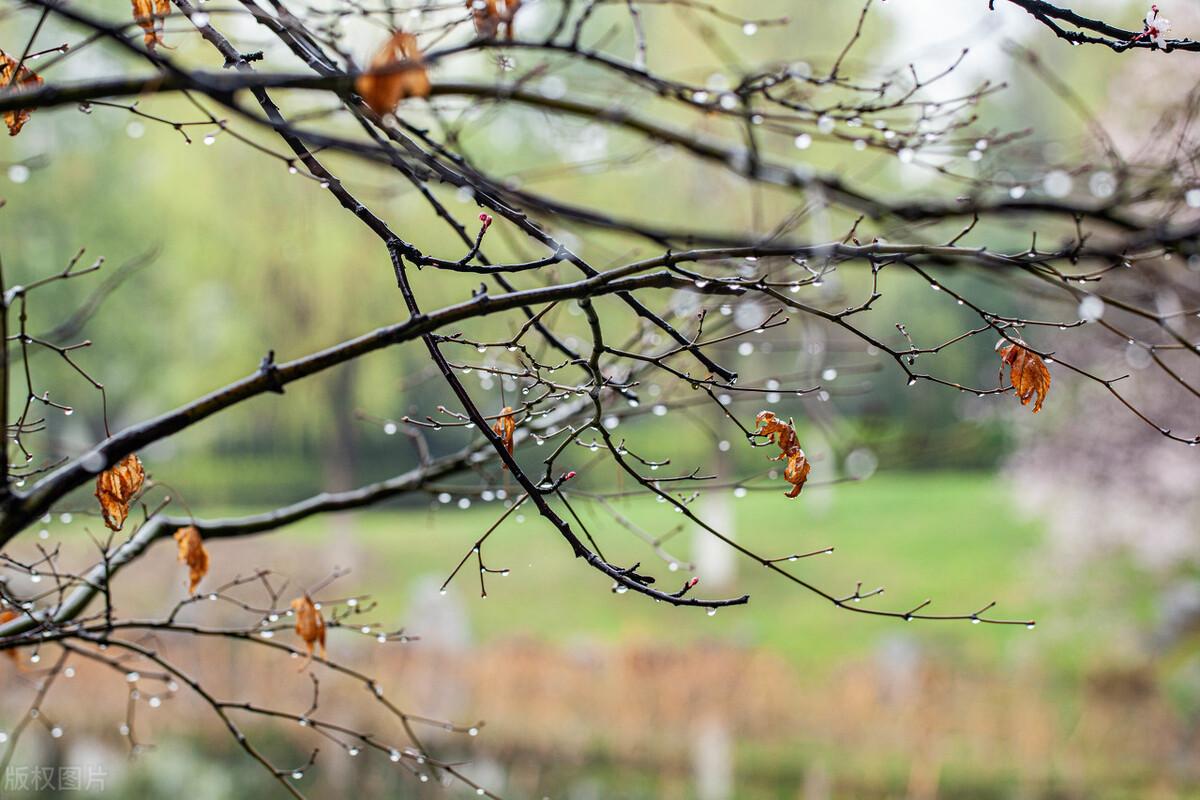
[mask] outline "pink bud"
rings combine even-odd
[[[564,475],[564,481],[572,479],[577,475],[576,471],[571,470]]]
[[[699,581],[699,577],[694,575],[687,583],[686,588],[690,589],[696,585]]]
[[[489,227],[493,220],[491,216],[486,213],[482,213],[479,215],[479,219],[483,225],[483,227],[485,230]]]

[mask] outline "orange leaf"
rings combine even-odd
[[[763,410],[756,417],[756,435],[765,436],[780,448],[780,454],[770,459],[776,461],[787,460],[783,478],[794,487],[785,495],[792,499],[799,495],[808,477],[811,466],[799,444],[793,421],[783,422],[772,412]]]
[[[756,435],[766,436],[769,441],[780,447],[781,455],[771,460],[784,460],[791,448],[798,446],[798,438],[791,421],[785,423],[772,412],[768,411],[761,411],[756,418],[757,428]]]
[[[429,97],[431,86],[423,61],[423,56],[414,36],[398,30],[379,50],[371,60],[368,72],[358,77],[355,84],[355,90],[373,111],[380,115],[392,113],[400,101],[408,97]]]
[[[1001,340],[996,346],[1003,363],[1010,365],[1010,382],[1022,404],[1027,406],[1036,393],[1036,401],[1032,410],[1034,414],[1040,411],[1047,395],[1051,381],[1051,375],[1042,358],[1035,353],[1020,345]]]
[[[306,594],[291,601],[291,608],[295,611],[296,620],[295,631],[305,643],[308,653],[308,657],[298,671],[303,671],[311,662],[316,642],[320,644],[322,660],[326,658],[325,639],[326,626],[320,612],[307,594]]]
[[[144,42],[147,48],[154,50],[156,46],[163,43],[164,20],[170,14],[171,8],[169,0],[132,0],[132,6],[134,21],[144,30]]]
[[[97,478],[95,495],[99,501],[105,525],[113,531],[120,531],[128,514],[130,502],[142,487],[145,477],[143,466],[135,454],[130,454],[113,467],[100,473]]]
[[[176,530],[174,537],[178,546],[178,561],[189,566],[189,593],[195,593],[196,586],[205,576],[209,567],[209,555],[204,545],[199,530],[192,525]]]
[[[11,609],[0,610],[0,625],[17,618],[20,615],[15,611]],[[15,648],[11,648],[6,651],[6,655],[20,668],[19,657]]]
[[[784,474],[785,480],[794,486],[785,496],[793,499],[799,495],[807,479],[811,466],[803,452],[799,447],[795,447],[789,452]]]
[[[471,12],[477,35],[482,39],[493,39],[497,38],[500,28],[505,27],[505,38],[510,41],[514,39],[514,31],[513,22],[520,5],[520,0],[505,0],[502,8],[498,0],[467,0],[466,5]]]
[[[500,415],[492,427],[492,430],[496,435],[501,440],[510,456],[514,453],[514,439],[516,423],[515,422],[513,408],[506,406],[502,410]],[[503,469],[507,469],[507,465],[503,465]]]
[[[18,70],[18,62],[0,50],[0,93],[6,93],[10,91],[20,91],[24,89],[32,89],[42,85],[45,80],[22,64]],[[30,117],[31,111],[27,109],[17,109],[4,112],[4,120],[11,136],[16,136]]]

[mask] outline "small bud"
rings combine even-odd
[[[572,470],[572,471],[567,472],[564,476],[563,480],[565,481],[573,479],[577,475],[576,471]]]

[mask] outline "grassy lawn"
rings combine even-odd
[[[834,593],[849,594],[860,579],[866,590],[884,584],[885,595],[865,601],[882,608],[906,610],[931,597],[930,611],[970,612],[996,599],[998,616],[1039,619],[1038,630],[962,623],[908,623],[848,613],[746,559],[739,559],[737,579],[720,594],[750,593],[751,604],[709,616],[703,610],[673,608],[633,594],[613,595],[610,581],[572,559],[568,547],[547,524],[528,514],[522,522],[512,515],[489,540],[483,553],[488,567],[512,569],[511,577],[488,576],[488,598],[480,598],[473,559],[449,587],[467,607],[474,633],[481,641],[524,634],[553,641],[639,639],[680,642],[718,638],[771,648],[807,669],[821,669],[871,652],[885,637],[917,635],[924,645],[991,660],[1028,651],[1031,636],[1044,641],[1061,633],[1053,618],[1045,618],[1046,599],[1036,588],[1042,577],[1034,567],[1039,525],[1013,517],[1000,482],[985,474],[880,475],[865,483],[813,488],[795,502],[769,491],[734,500],[736,539],[761,553],[780,556],[833,545],[837,553],[786,564],[797,575]],[[475,503],[467,510],[444,504],[433,511],[407,510],[357,514],[349,533],[359,550],[357,579],[345,582],[372,592],[381,604],[381,616],[403,620],[417,580],[444,579],[473,542],[502,511],[498,503]],[[605,517],[603,510],[581,499],[573,504],[611,560],[626,565],[638,560],[671,590],[683,581],[684,572],[672,572],[640,541]],[[664,505],[638,499],[620,504],[621,512],[655,535],[673,528],[682,518]],[[309,520],[287,535],[294,542],[318,546],[327,539],[327,521]],[[692,531],[686,530],[668,545],[676,558],[690,558]],[[714,592],[702,574],[697,593]]]

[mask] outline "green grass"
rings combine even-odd
[[[471,560],[448,590],[466,608],[475,641],[486,642],[523,635],[549,641],[689,643],[713,639],[769,649],[807,671],[835,670],[851,660],[875,655],[884,641],[907,636],[928,653],[996,669],[1032,656],[1045,667],[1074,676],[1121,655],[1118,629],[1143,626],[1152,612],[1150,579],[1115,558],[1063,583],[1043,545],[1043,525],[1017,515],[1005,481],[987,473],[881,473],[862,483],[809,487],[799,499],[790,500],[774,489],[731,500],[737,541],[771,558],[833,545],[837,552],[783,565],[797,577],[843,597],[861,580],[865,591],[883,585],[887,592],[863,602],[871,607],[903,611],[931,598],[930,613],[969,613],[997,600],[989,615],[1037,620],[1037,627],[973,625],[968,622],[906,622],[847,612],[741,556],[734,583],[718,587],[700,571],[696,595],[711,597],[750,594],[750,603],[709,616],[701,609],[671,607],[632,593],[612,594],[610,580],[576,559],[557,532],[528,508],[510,517],[487,541],[484,554],[489,567],[511,569],[510,577],[487,576],[488,598],[479,597],[478,573]],[[499,503],[475,501],[466,511],[451,503],[372,510],[354,514],[347,524],[322,515],[265,536],[209,542],[214,564],[203,589],[256,566],[280,570],[306,586],[339,564],[355,568],[330,592],[371,594],[381,605],[370,617],[390,627],[417,620],[412,605],[417,585],[441,582],[503,509]],[[651,548],[612,521],[600,507],[577,494],[572,503],[611,561],[622,566],[637,562],[671,591],[687,577],[683,570],[672,572]],[[686,521],[666,505],[640,498],[616,501],[621,513],[657,537]],[[143,563],[140,583],[124,582],[124,596],[156,609],[159,589],[180,592],[177,568],[148,575]],[[693,525],[668,542],[668,550],[681,561],[692,558]],[[52,539],[95,525],[95,519],[77,515],[72,525],[51,524]],[[264,500],[260,507],[194,509],[205,517],[260,511],[274,503]],[[94,548],[85,537],[69,535],[62,541],[94,558]],[[167,565],[169,547],[161,544],[157,564]]]
[[[904,633],[920,636],[923,644],[993,661],[1020,646],[1029,637],[1056,633],[1032,566],[1040,539],[1038,524],[1015,519],[1001,483],[986,475],[917,474],[910,476],[878,476],[865,483],[813,488],[795,502],[771,491],[735,500],[737,539],[758,552],[776,557],[833,545],[837,553],[785,564],[793,573],[833,593],[849,594],[860,579],[867,590],[884,584],[885,594],[867,601],[872,607],[906,610],[931,597],[930,612],[972,612],[993,599],[1000,603],[994,614],[1015,618],[1040,618],[1038,631],[958,622],[908,623],[846,612],[747,559],[740,559],[735,584],[721,588],[720,595],[750,593],[751,604],[709,616],[702,610],[657,604],[633,593],[613,595],[610,581],[573,558],[567,545],[549,525],[529,513],[520,523],[514,514],[493,534],[483,550],[488,567],[512,569],[511,577],[488,576],[488,598],[481,599],[473,559],[450,586],[468,608],[474,632],[483,641],[523,634],[553,641],[583,638],[611,641],[642,638],[673,644],[715,638],[768,647],[807,669],[828,667],[871,651],[882,638]],[[442,505],[434,511],[407,510],[359,514],[352,527],[354,541],[368,556],[356,579],[345,579],[377,597],[383,615],[403,619],[416,580],[428,576],[443,578],[501,511],[500,505],[476,503],[468,510]],[[611,561],[625,565],[638,561],[672,591],[686,575],[671,571],[645,545],[604,517],[602,510],[581,499],[573,503]],[[664,505],[639,499],[622,503],[620,510],[657,536],[682,520]],[[315,545],[328,534],[325,520],[309,520],[287,534],[292,542]],[[675,556],[690,558],[692,532],[688,529],[669,545]],[[702,574],[697,594],[716,596]]]

